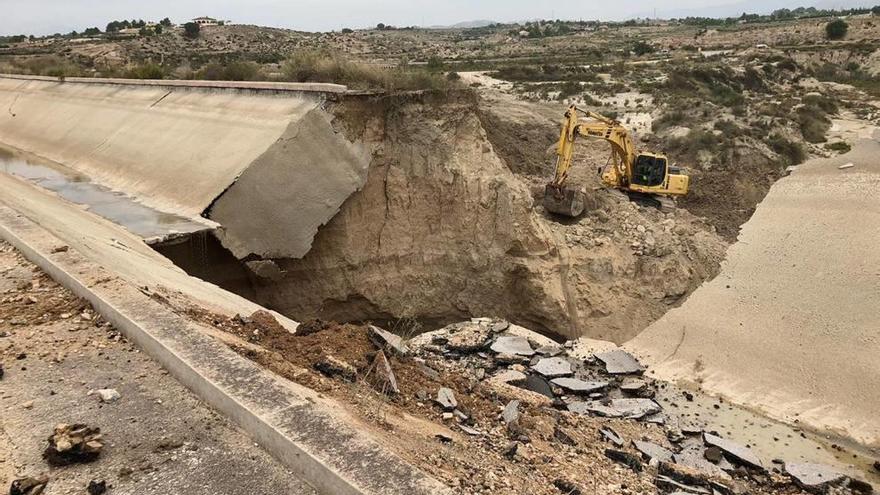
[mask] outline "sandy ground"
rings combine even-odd
[[[223,416],[210,409],[147,357],[127,342],[85,304],[43,274],[8,245],[0,241],[0,336],[0,361],[6,372],[0,383],[0,486],[4,490],[16,476],[47,474],[50,480],[45,494],[83,494],[90,479],[106,480],[113,494],[311,494],[316,493],[258,447]],[[81,422],[102,428],[107,444],[99,459],[93,463],[51,469],[40,456],[55,423]],[[122,394],[118,402],[103,405],[89,390],[112,387]]]
[[[738,243],[732,246],[719,276],[696,291],[681,307],[670,312],[627,345],[646,360],[661,379],[697,381],[705,389],[762,410],[773,417],[836,432],[871,446],[880,447],[880,428],[876,408],[880,401],[880,340],[876,334],[880,315],[880,252],[877,248],[880,214],[876,193],[880,185],[879,142],[864,140],[848,154],[829,159],[813,160],[799,167],[792,176],[778,182],[743,229]],[[842,170],[837,167],[852,162],[856,166]]]

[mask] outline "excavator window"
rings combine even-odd
[[[656,157],[648,155],[639,155],[637,158],[633,167],[633,175],[631,183],[642,186],[651,187],[662,185],[665,179],[667,170],[667,162],[665,158]]]

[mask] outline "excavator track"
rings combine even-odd
[[[652,207],[657,209],[666,214],[674,212],[677,208],[675,201],[671,198],[666,196],[651,195],[637,192],[627,191],[627,194],[630,200],[638,204],[648,207]]]

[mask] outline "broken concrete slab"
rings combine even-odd
[[[564,353],[565,349],[561,346],[554,344],[550,345],[545,345],[540,347],[536,349],[537,354],[547,357],[553,357],[558,356]]]
[[[611,427],[605,426],[600,429],[600,433],[602,434],[604,438],[613,444],[618,447],[623,447],[624,443],[625,443],[623,437],[613,429]]]
[[[614,461],[624,465],[637,472],[641,472],[643,468],[640,460],[633,454],[623,451],[612,449],[604,449],[605,456]]]
[[[714,478],[727,479],[731,476],[718,465],[707,460],[703,454],[703,449],[699,448],[687,448],[678,453],[674,454],[674,460],[676,464],[690,469],[698,473],[707,478]]]
[[[796,484],[805,490],[817,494],[826,493],[829,487],[844,484],[848,477],[833,467],[822,464],[814,463],[785,463],[785,471],[792,479]]]
[[[633,374],[642,373],[645,368],[640,364],[636,358],[629,353],[623,350],[618,349],[610,351],[597,353],[593,355],[605,364],[606,371],[610,374]]]
[[[511,382],[511,384],[520,388],[534,392],[545,396],[549,398],[553,399],[555,396],[549,383],[544,378],[534,374],[526,375],[525,380]]]
[[[400,393],[396,377],[392,370],[391,365],[383,351],[379,351],[376,355],[372,364],[373,378],[372,382],[378,391],[388,394],[396,394]]]
[[[706,445],[717,447],[722,450],[729,459],[733,462],[746,465],[757,469],[764,470],[763,461],[750,449],[733,441],[727,440],[709,433],[704,433],[703,435]]]
[[[374,325],[369,325],[369,335],[374,344],[381,349],[389,349],[398,354],[399,355],[405,355],[408,353],[408,349],[402,337]]]
[[[551,383],[571,392],[582,394],[587,394],[608,388],[609,382],[605,381],[586,381],[575,378],[560,377],[551,380]]]
[[[673,491],[671,495],[681,493],[679,494],[692,495],[711,495],[712,491],[706,488],[688,485],[681,483],[665,475],[660,475],[654,480],[657,487],[663,490]]]
[[[48,477],[44,475],[37,477],[27,477],[13,480],[9,489],[9,495],[39,495],[43,493],[48,483]]]
[[[450,325],[444,328],[449,330],[447,336],[446,348],[452,351],[462,353],[470,353],[479,351],[484,348],[492,333],[492,327],[490,322],[476,321]]]
[[[548,378],[564,377],[573,374],[573,369],[572,364],[566,359],[559,357],[553,357],[549,358],[543,358],[530,368],[533,370]]]
[[[43,453],[43,458],[52,466],[64,466],[77,463],[87,463],[96,460],[102,452],[104,444],[100,429],[81,424],[70,425],[66,424],[60,424],[55,427],[53,434],[48,437],[48,444]]]
[[[101,402],[106,403],[110,403],[118,401],[121,397],[121,394],[117,390],[113,389],[100,389],[96,391],[96,393],[100,399]]]
[[[659,413],[662,409],[653,399],[633,398],[624,398],[620,399],[611,399],[609,406],[616,411],[622,416],[631,419],[639,419],[652,414]]]
[[[449,411],[453,411],[459,405],[454,395],[454,392],[450,389],[445,387],[441,387],[438,391],[435,400],[436,403],[441,406],[444,410]]]
[[[218,230],[218,236],[222,244],[241,260],[253,253],[264,258],[301,258],[309,251],[318,228],[334,217],[346,199],[365,185],[370,159],[369,150],[361,144],[348,142],[344,136],[333,129],[331,115],[317,107],[289,124],[277,142],[252,162],[207,210],[207,217],[221,224],[223,228]]]
[[[527,374],[514,370],[507,369],[509,370],[504,370],[497,373],[491,377],[491,380],[503,383],[508,383],[524,381],[527,377]]]
[[[624,379],[619,388],[625,393],[633,395],[639,395],[645,392],[648,388],[648,384],[645,380],[637,378],[628,378]]]
[[[531,346],[526,338],[519,336],[514,336],[502,335],[497,338],[490,348],[493,351],[498,354],[504,354],[529,357],[534,355],[535,353]]]
[[[652,460],[656,459],[659,462],[673,462],[673,452],[660,445],[651,442],[635,440],[633,442],[634,447],[641,453],[646,460]]]
[[[576,401],[567,405],[568,410],[577,414],[588,415],[592,414],[604,417],[615,418],[622,417],[622,414],[617,410],[598,401]]]

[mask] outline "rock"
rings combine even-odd
[[[34,406],[34,402],[35,401],[32,400],[22,403],[22,407],[25,409],[32,409]]]
[[[525,379],[521,381],[511,382],[511,384],[520,388],[540,394],[552,399],[555,397],[549,383],[542,377],[532,374],[534,375],[526,375]]]
[[[525,380],[527,377],[524,373],[514,370],[503,370],[498,373],[492,377],[492,381],[497,381],[502,383],[506,383],[517,382]]]
[[[107,484],[105,480],[91,480],[87,487],[87,491],[89,495],[100,495],[104,494],[107,490]]]
[[[70,249],[68,245],[62,245],[57,247],[56,247],[51,250],[51,253],[54,254],[66,252]]]
[[[536,349],[536,353],[543,356],[548,357],[554,357],[564,353],[565,349],[558,345],[545,345]]]
[[[641,472],[643,468],[640,460],[634,455],[627,452],[613,449],[605,449],[604,454],[610,459],[624,465],[637,472]]]
[[[512,459],[516,456],[517,450],[518,452],[519,442],[514,441],[507,444],[502,453],[505,458]]]
[[[53,434],[48,437],[48,445],[42,455],[51,466],[62,466],[71,464],[92,462],[98,458],[103,448],[103,441],[100,429],[81,424],[70,425],[60,424],[55,427]]]
[[[566,359],[558,357],[553,357],[551,358],[543,358],[530,368],[546,377],[553,378],[567,376],[573,374],[572,364]]]
[[[607,381],[585,381],[574,378],[556,378],[550,381],[551,383],[571,392],[578,393],[587,394],[601,390],[606,388],[609,384]]]
[[[498,354],[504,354],[518,356],[524,356],[529,357],[534,355],[535,353],[531,346],[526,338],[519,336],[510,336],[502,335],[497,338],[490,348],[493,351]]]
[[[838,169],[842,170],[852,168],[855,166],[854,163],[850,163],[852,162],[848,163],[847,163],[838,167]]]
[[[785,465],[785,471],[797,485],[809,492],[819,494],[824,493],[832,486],[842,485],[847,481],[848,477],[834,468],[826,465],[814,463],[789,463]]]
[[[646,460],[651,460],[655,459],[659,462],[673,462],[673,453],[669,450],[657,444],[650,442],[634,440],[633,443],[634,447],[641,453]]]
[[[396,377],[384,352],[380,350],[376,355],[372,362],[373,379],[372,381],[375,388],[383,393],[391,393],[396,394],[400,393]]]
[[[435,400],[443,409],[447,411],[451,411],[455,409],[458,404],[453,392],[451,389],[443,387],[439,389]]]
[[[348,381],[354,381],[358,372],[355,367],[331,355],[327,354],[319,359],[314,365],[315,369],[324,374],[331,377],[340,377]]]
[[[435,434],[435,438],[442,443],[452,443],[453,439],[450,437],[446,435],[438,433],[439,434]]]
[[[374,344],[381,349],[388,349],[400,355],[406,355],[409,351],[402,337],[399,336],[374,325],[369,325],[369,335]]]
[[[100,389],[95,391],[102,402],[107,403],[112,403],[117,401],[121,398],[121,394],[117,390],[113,389]]]
[[[638,361],[629,353],[622,350],[615,350],[593,354],[594,356],[605,364],[606,372],[610,374],[634,374],[641,373],[645,370]]]
[[[4,369],[2,364],[0,364],[0,380],[2,380],[4,376]]]
[[[458,427],[467,434],[471,436],[480,436],[484,433],[476,429],[469,426],[463,424],[459,424]]]
[[[715,464],[720,463],[723,458],[723,454],[720,448],[712,446],[706,449],[703,454],[705,459]]]
[[[38,495],[44,492],[45,489],[48,482],[48,477],[44,476],[38,477],[27,477],[13,480],[9,489],[9,495]]]
[[[679,483],[690,486],[707,486],[711,477],[705,473],[688,466],[682,465],[677,463],[678,454],[676,454],[676,463],[660,462],[658,468],[658,473],[671,479]],[[712,466],[710,463],[706,463]]]
[[[518,409],[520,404],[520,400],[511,400],[505,407],[502,413],[502,419],[506,426],[510,428],[517,425],[519,420],[520,414]]]
[[[440,380],[440,375],[437,371],[425,364],[417,361],[417,370],[425,376],[433,380]]]
[[[731,461],[746,465],[757,469],[764,470],[763,463],[759,457],[750,449],[739,444],[708,433],[704,433],[704,442],[709,446],[717,447],[724,452]]]
[[[610,427],[605,426],[600,429],[600,433],[602,434],[604,438],[613,444],[618,447],[623,447],[625,443],[623,437]]]
[[[620,399],[611,399],[609,406],[618,412],[620,416],[630,419],[639,419],[656,413],[661,412],[662,408],[653,399],[633,398],[624,398]]]
[[[875,461],[873,464],[873,468],[877,471],[880,472],[880,461]]]

